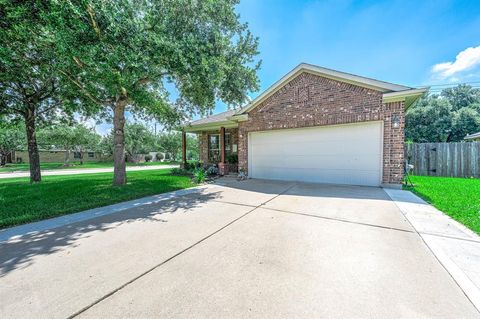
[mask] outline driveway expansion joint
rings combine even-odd
[[[147,275],[172,260],[205,241],[216,234],[220,232],[229,226],[251,213],[258,208],[267,203],[273,200],[279,196],[285,193],[295,186],[294,184],[283,191],[276,195],[271,198],[265,202],[253,207],[253,208],[240,216],[234,219],[220,228],[187,247],[147,270],[113,290],[103,296],[71,315],[67,317],[69,319],[74,318],[100,303],[121,290],[139,279]]]
[[[334,221],[365,226],[385,229],[390,230],[410,233],[414,233],[414,231],[403,229],[392,227],[372,224],[360,222],[351,221],[344,219],[329,217],[310,214],[290,211],[282,210],[273,208],[263,207],[265,209],[273,211],[280,212],[288,214],[292,214],[304,216],[309,217]]]

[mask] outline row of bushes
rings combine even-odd
[[[202,163],[197,162],[186,163],[185,168],[173,168],[171,172],[175,175],[189,176],[193,176],[197,183],[201,183],[205,181],[208,176],[212,177],[213,176],[218,175],[218,167],[214,166],[204,167]]]

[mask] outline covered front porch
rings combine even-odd
[[[218,167],[218,171],[220,175],[225,175],[233,173],[238,173],[238,123],[225,119],[233,111],[228,111],[219,115],[225,115],[224,120],[220,119],[214,122],[204,123],[200,120],[192,123],[184,127],[183,134],[182,162],[185,167],[187,165],[186,158],[186,133],[193,133],[197,134],[199,143],[199,156],[200,162],[206,169],[213,166]]]

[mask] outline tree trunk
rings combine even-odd
[[[7,155],[5,154],[0,154],[0,166],[5,166],[6,164]]]
[[[28,150],[29,156],[30,178],[30,182],[32,183],[41,181],[40,161],[38,149],[36,136],[35,119],[35,110],[33,107],[29,107],[25,115],[25,120],[27,139]]]
[[[70,151],[66,146],[65,148],[65,152],[64,165],[67,165],[69,163],[70,155]]]
[[[126,96],[122,96],[116,103],[114,110],[114,116],[113,120],[114,128],[114,148],[113,152],[114,164],[114,168],[113,185],[119,186],[126,184],[126,174],[125,151],[124,129],[125,121],[125,109],[127,102]]]

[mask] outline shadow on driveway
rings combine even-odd
[[[6,242],[0,243],[0,277],[4,276],[8,273],[15,269],[28,267],[36,256],[52,254],[69,246],[75,246],[77,239],[89,237],[89,233],[97,231],[107,231],[118,227],[123,224],[137,221],[154,222],[168,222],[161,215],[179,213],[183,212],[194,213],[194,209],[201,204],[217,198],[220,192],[206,192],[204,189],[202,192],[181,196],[155,203],[147,204],[108,215],[83,221],[36,233],[24,235]]]

